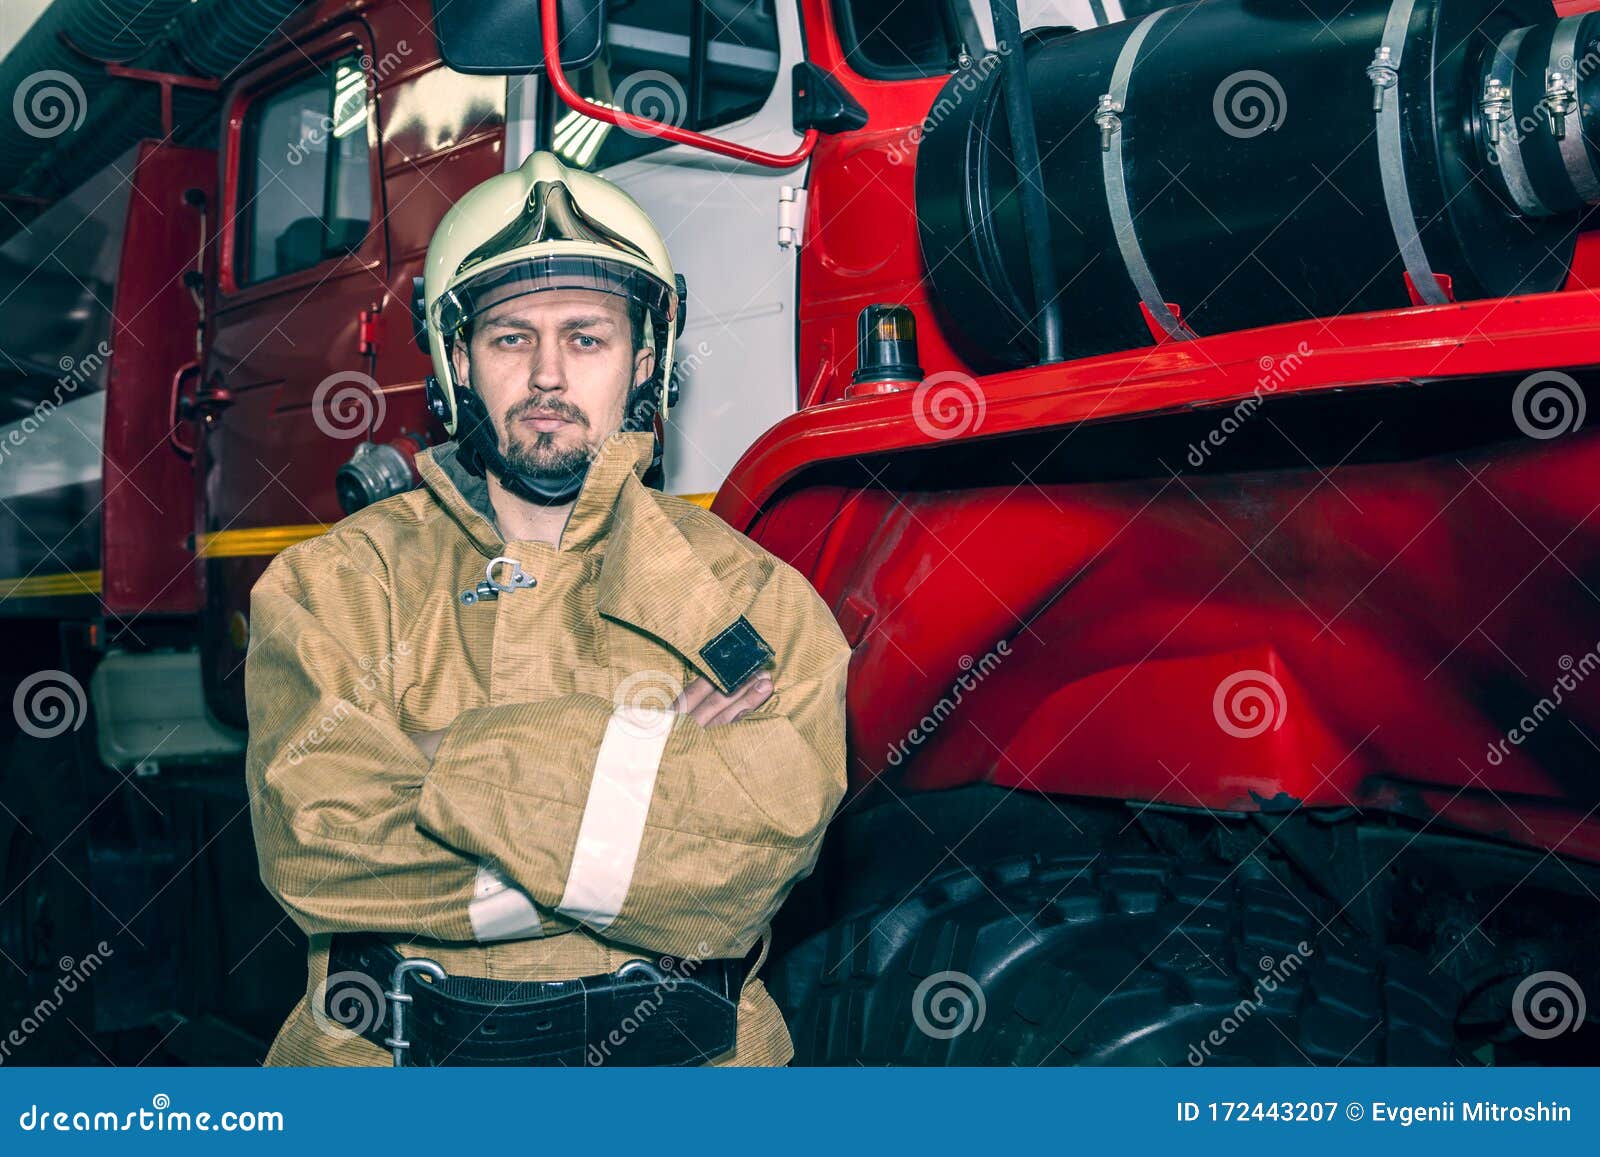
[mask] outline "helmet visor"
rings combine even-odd
[[[636,328],[634,339],[637,345],[652,344],[670,331],[675,311],[672,289],[661,280],[630,263],[592,256],[555,254],[531,257],[487,270],[442,293],[432,306],[432,319],[448,345],[465,331],[470,334],[473,322],[507,302],[531,294],[553,290],[585,290],[617,297]]]

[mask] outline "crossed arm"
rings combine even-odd
[[[690,716],[704,728],[732,722],[758,707],[771,696],[773,686],[771,676],[764,671],[751,677],[729,694],[724,694],[702,676],[692,681],[677,698],[671,708],[675,711]],[[411,739],[431,762],[448,727],[423,732],[409,733]]]
[[[310,540],[275,559],[252,593],[252,643],[245,670],[250,719],[247,777],[263,881],[305,933],[368,930],[464,941],[547,935],[583,924],[623,944],[649,951],[737,956],[752,947],[794,883],[812,869],[824,829],[845,787],[843,705],[847,646],[821,601],[797,573],[781,567],[747,611],[780,656],[768,682],[753,680],[726,697],[697,679],[670,710],[641,719],[602,697],[579,694],[465,710],[443,731],[410,736],[397,719],[389,593],[381,578],[339,564],[336,542]]]

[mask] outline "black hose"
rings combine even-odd
[[[1005,64],[1002,85],[1014,161],[1018,177],[1018,191],[1028,263],[1034,297],[1040,364],[1065,360],[1063,325],[1053,253],[1048,207],[1040,170],[1040,158],[1028,85],[1019,16],[1015,0],[990,0],[997,47],[1012,54]]]

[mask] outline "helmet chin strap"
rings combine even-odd
[[[482,477],[486,472],[494,474],[509,493],[530,502],[543,505],[565,505],[575,500],[587,475],[587,463],[560,477],[531,474],[510,464],[501,452],[496,431],[479,396],[469,387],[458,385],[456,389],[458,460],[469,473]],[[661,461],[662,447],[655,419],[659,392],[653,377],[631,391],[621,429],[630,432],[648,430],[656,435],[651,470],[658,470]]]

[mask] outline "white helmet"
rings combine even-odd
[[[494,472],[509,490],[537,501],[567,501],[579,490],[583,473],[559,483],[527,476],[504,461],[492,421],[470,383],[457,380],[450,349],[480,313],[510,298],[549,289],[586,289],[624,296],[639,345],[655,349],[655,374],[629,394],[622,429],[655,431],[657,474],[661,455],[661,426],[677,395],[671,372],[675,338],[682,330],[685,287],[653,222],[630,196],[602,177],[565,166],[552,152],[533,152],[520,168],[492,177],[469,191],[446,213],[432,236],[424,266],[423,299],[427,337],[435,372],[428,384],[428,405],[460,447],[459,460],[472,473]]]

